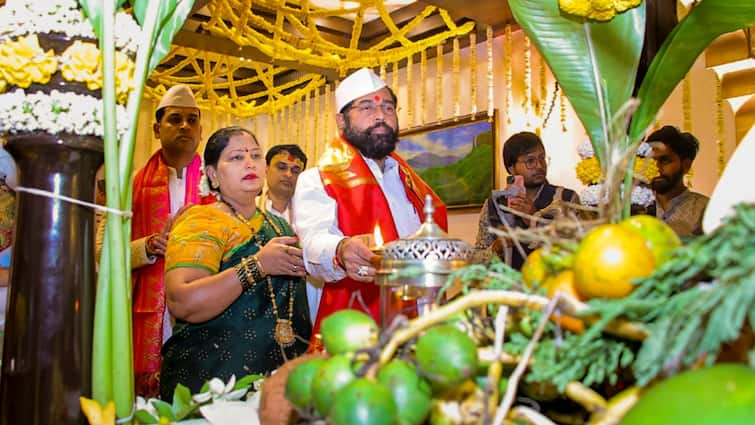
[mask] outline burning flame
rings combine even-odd
[[[375,246],[377,248],[382,248],[384,243],[381,232],[381,229],[378,223],[377,225],[376,223],[373,234]]]

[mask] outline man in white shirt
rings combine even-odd
[[[423,205],[425,196],[431,195],[435,209],[434,219],[442,228],[447,229],[446,207],[432,190],[394,150],[398,141],[398,119],[396,109],[396,95],[371,69],[361,68],[345,78],[335,91],[337,111],[336,120],[340,135],[327,146],[316,166],[300,174],[294,196],[294,224],[301,241],[307,273],[325,281],[313,335],[318,332],[321,320],[333,312],[346,308],[359,309],[369,314],[379,323],[379,291],[374,282],[376,270],[370,262],[373,256],[368,239],[378,225],[385,243],[409,235],[417,230],[424,219]],[[319,349],[318,341],[314,340],[314,348]]]
[[[257,206],[272,214],[276,215],[286,220],[289,224],[293,224],[293,214],[292,199],[299,174],[306,169],[307,157],[298,145],[292,144],[283,144],[274,146],[268,150],[265,157],[267,166],[266,174],[267,190],[259,197]],[[310,313],[310,320],[314,323],[322,292],[323,282],[308,276],[307,283],[307,296]]]
[[[161,365],[161,347],[171,334],[170,316],[166,306],[164,279],[164,261],[163,257],[172,220],[178,211],[185,206],[200,203],[201,158],[196,152],[201,136],[200,111],[190,87],[183,85],[170,87],[162,98],[156,110],[153,128],[154,135],[160,140],[161,147],[135,175],[133,188],[131,260],[133,293],[133,329],[135,382],[137,395],[148,397],[159,397],[159,373]],[[104,219],[98,229],[98,248],[100,248],[104,231]]]

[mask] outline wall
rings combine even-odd
[[[562,129],[558,100],[547,124],[542,128],[543,115],[530,108],[524,108],[526,76],[524,35],[515,31],[511,37],[511,64],[512,74],[511,101],[507,104],[505,35],[493,39],[493,61],[494,107],[499,111],[497,124],[498,134],[496,188],[500,187],[506,175],[501,163],[501,147],[506,138],[517,131],[541,129],[541,135],[551,160],[547,177],[553,183],[579,190],[583,187],[576,177],[575,165],[579,160],[575,147],[588,137],[567,102]],[[476,103],[471,105],[470,48],[461,49],[460,58],[458,110],[454,93],[453,54],[448,53],[443,56],[441,99],[436,99],[436,59],[427,60],[426,81],[420,81],[420,61],[416,57],[412,72],[411,84],[407,84],[407,68],[399,69],[397,86],[390,68],[386,72],[386,82],[394,87],[399,99],[401,128],[406,128],[452,118],[456,109],[462,115],[472,113],[474,105],[479,113],[486,114],[488,102],[487,52],[484,40],[476,47]],[[661,110],[657,125],[673,124],[696,135],[701,143],[701,149],[693,168],[691,183],[694,190],[710,195],[718,178],[716,78],[714,73],[704,67],[704,58],[700,57],[689,74],[690,128],[684,128],[683,91],[681,83]],[[297,143],[304,148],[310,158],[316,158],[325,143],[335,135],[332,106],[335,101],[318,96],[273,116],[266,116],[244,119],[206,111],[202,113],[203,137],[200,153],[206,139],[215,129],[228,125],[243,125],[255,132],[262,143],[268,146],[281,143]],[[154,105],[145,100],[142,109],[139,139],[150,142],[138,144],[133,165],[139,168],[159,145],[151,134]],[[477,231],[478,210],[451,210],[449,235],[473,243]],[[530,62],[531,71],[530,98],[549,106],[553,96],[554,81],[549,71],[545,71],[545,97],[543,100],[539,56],[533,46]],[[729,157],[734,148],[734,132],[733,115],[728,103],[724,102],[725,158]],[[423,84],[426,104],[423,115],[420,107]],[[409,93],[411,89],[412,106],[408,104]],[[441,115],[437,114],[437,104],[441,104]],[[409,109],[414,119],[408,120]]]

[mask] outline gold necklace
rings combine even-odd
[[[289,279],[289,294],[288,319],[281,319],[279,316],[277,303],[271,278],[267,275],[266,279],[272,307],[276,323],[274,334],[274,338],[281,347],[288,347],[294,344],[296,339],[292,323],[294,298],[294,284],[293,279]],[[262,245],[261,239],[256,236],[262,230],[255,232],[251,225],[230,203],[221,200],[221,202],[227,205],[236,218],[246,224],[254,234],[255,240]],[[284,232],[271,220],[270,220],[263,210],[259,210],[263,217],[263,223],[266,222],[270,225],[277,236],[283,236]]]

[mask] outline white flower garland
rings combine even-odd
[[[590,206],[596,206],[607,202],[607,196],[604,194],[601,200],[601,193],[603,190],[603,183],[585,186],[579,193],[580,201],[583,205]],[[647,187],[639,185],[635,185],[632,190],[630,203],[644,207],[650,206],[655,200],[655,196],[653,190]],[[593,157],[595,154],[592,144],[589,140],[583,140],[576,148],[579,155],[582,160]],[[652,148],[647,142],[641,142],[637,151],[637,156],[644,158],[649,157],[652,153]]]
[[[2,25],[0,32],[0,42],[16,37],[34,33],[47,33],[52,32],[63,33],[70,37],[81,37],[94,39],[95,35],[89,22],[84,15],[76,0],[48,0],[40,1],[18,0],[7,0],[6,5],[0,8],[0,21]],[[134,55],[138,47],[138,37],[141,31],[139,26],[132,16],[124,12],[117,12],[115,19],[115,26],[118,30],[115,36],[115,47]]]
[[[579,193],[580,200],[583,205],[595,206],[607,203],[607,197],[604,193],[601,200],[601,193],[603,189],[603,184],[601,183],[587,186]],[[655,200],[654,193],[652,189],[640,185],[633,187],[631,197],[631,203],[634,205],[638,205],[644,207],[650,206]]]
[[[72,93],[64,93],[54,90],[48,94],[40,92],[28,94],[22,89],[17,89],[11,92],[0,94],[0,129],[5,132],[15,134],[23,132],[44,131],[51,134],[64,133],[79,135],[103,136],[102,111],[102,101],[92,96]],[[126,108],[120,105],[116,105],[117,122],[118,126],[117,131],[119,140],[127,132],[129,124]]]

